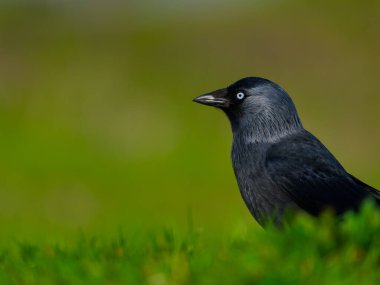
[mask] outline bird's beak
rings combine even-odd
[[[220,89],[215,91],[214,91],[200,96],[193,99],[193,101],[202,104],[210,106],[212,106],[220,108],[228,108],[230,104],[230,102],[227,97],[228,93],[226,89]]]

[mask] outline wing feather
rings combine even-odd
[[[291,197],[299,207],[312,214],[316,215],[327,208],[332,208],[338,215],[350,209],[354,210],[358,209],[362,201],[368,194],[358,186],[335,158],[319,140],[306,131],[287,138],[269,148],[266,161],[266,170],[277,187]]]
[[[367,192],[373,196],[373,197],[377,199],[379,204],[380,202],[380,191],[370,186],[353,176],[354,175],[349,174],[351,178],[359,187]]]

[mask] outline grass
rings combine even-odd
[[[328,213],[318,219],[311,218],[307,216],[298,216],[292,225],[281,231],[275,229],[263,230],[253,230],[243,226],[237,228],[226,235],[203,233],[191,228],[185,233],[170,229],[148,232],[121,234],[115,238],[105,239],[81,235],[75,239],[52,243],[41,241],[35,243],[14,241],[10,246],[2,247],[0,251],[0,284],[16,284],[40,285],[49,284],[359,284],[380,284],[380,274],[378,270],[380,263],[380,213],[372,203],[366,203],[358,216],[350,212],[340,221]]]

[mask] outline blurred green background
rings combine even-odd
[[[192,103],[194,96],[226,86],[244,76],[262,76],[277,82],[289,92],[296,104],[305,127],[321,139],[349,171],[375,187],[380,188],[380,134],[379,121],[380,93],[378,89],[380,58],[380,1],[361,1],[212,1],[203,1],[107,1],[2,1],[0,5],[0,220],[2,237],[38,234],[60,235],[79,231],[113,233],[119,228],[128,229],[174,225],[186,228],[190,216],[195,225],[206,230],[225,230],[240,223],[257,226],[242,201],[234,177],[229,156],[231,139],[230,124],[221,112]]]

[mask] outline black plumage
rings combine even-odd
[[[231,123],[233,134],[233,142],[231,156],[235,174],[241,194],[247,206],[252,214],[260,224],[264,225],[269,219],[273,219],[276,223],[281,224],[285,213],[292,210],[303,210],[315,216],[328,208],[333,209],[338,215],[350,210],[357,210],[364,199],[372,196],[380,206],[380,192],[362,182],[347,172],[323,144],[303,127],[291,98],[280,86],[266,79],[255,77],[248,77],[240,80],[226,88],[215,91],[195,98],[195,102],[220,108],[225,112]]]

